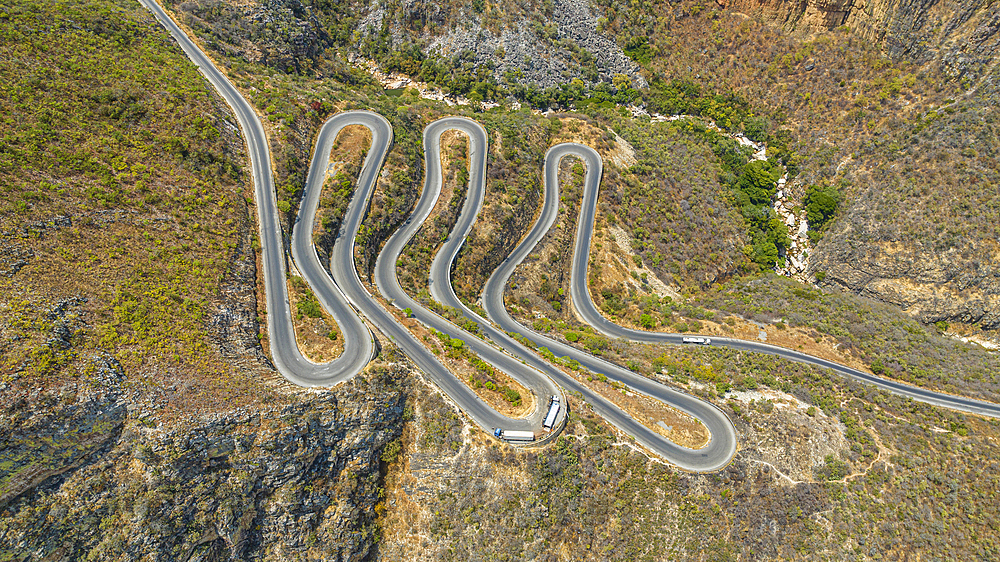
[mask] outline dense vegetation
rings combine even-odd
[[[804,200],[810,232],[810,240],[817,241],[830,222],[834,218],[843,197],[841,185],[829,184],[820,184],[807,186]]]

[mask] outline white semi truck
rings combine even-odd
[[[499,428],[495,428],[494,433],[495,437],[508,441],[521,442],[530,442],[535,440],[535,434],[530,431],[506,430]]]
[[[692,344],[711,345],[711,339],[702,337],[684,337],[682,341],[686,344]]]
[[[555,423],[560,409],[560,405],[558,396],[552,396],[549,406],[549,409],[543,422],[543,429],[550,432]]]

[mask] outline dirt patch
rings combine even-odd
[[[331,155],[336,154],[344,156],[358,155],[364,157],[370,148],[371,144],[371,132],[367,127],[357,124],[346,125],[340,132],[331,149]]]
[[[666,284],[650,269],[643,263],[636,264],[632,257],[637,254],[633,248],[633,242],[631,237],[624,229],[617,225],[609,225],[606,230],[602,227],[600,231],[600,238],[604,241],[601,249],[591,250],[591,258],[597,263],[603,264],[606,269],[615,271],[617,278],[627,283],[636,289],[647,292],[651,291],[661,297],[669,297],[676,300],[682,300],[682,296],[675,287]]]
[[[608,151],[615,148],[614,141],[615,135],[592,123],[587,120],[575,117],[558,117],[561,126],[552,136],[551,145],[569,142],[583,144],[594,148],[601,152],[601,157],[605,158]]]
[[[301,353],[312,362],[324,363],[334,360],[343,353],[343,338],[340,330],[333,318],[319,303],[314,294],[300,277],[293,277],[287,281],[288,293],[297,345]]]
[[[583,374],[575,373],[577,379],[615,404],[645,426],[679,445],[694,449],[703,448],[709,443],[711,436],[706,427],[698,420],[660,401],[628,389],[627,386],[609,380],[602,375]]]

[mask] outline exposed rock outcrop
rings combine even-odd
[[[957,250],[937,252],[916,248],[907,248],[890,241],[873,241],[867,244],[855,244],[850,230],[838,230],[823,241],[822,252],[815,254],[814,269],[826,273],[826,282],[866,296],[897,305],[924,322],[951,320],[980,325],[984,328],[993,329],[1000,327],[1000,288],[994,268],[969,264]]]
[[[732,0],[716,0],[720,5],[731,10],[749,13],[760,12],[767,18],[790,28],[821,29],[829,29],[845,24],[855,0]]]
[[[625,54],[612,37],[597,31],[598,16],[591,12],[590,4],[576,0],[554,0],[549,28],[542,28],[549,36],[539,35],[539,27],[527,19],[497,33],[475,26],[457,27],[446,34],[433,38],[427,50],[451,57],[464,53],[474,59],[473,64],[494,66],[493,76],[499,83],[510,73],[518,77],[519,83],[536,85],[543,88],[564,84],[577,77],[586,83],[609,82],[618,74],[630,76],[640,88],[648,85],[639,72],[639,66]],[[570,49],[575,47],[586,50],[584,58],[593,57],[595,74],[581,73],[581,63],[575,60]]]
[[[299,392],[294,403],[260,410],[238,409],[166,424],[140,418],[146,391],[136,391],[113,358],[95,357],[93,380],[43,392],[0,390],[5,407],[0,418],[0,558],[62,560],[364,560],[377,539],[374,517],[380,498],[382,448],[401,434],[405,397],[399,380],[406,380],[403,367],[378,367],[331,392]]]

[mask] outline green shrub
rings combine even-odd
[[[399,457],[402,451],[402,445],[399,439],[397,439],[387,443],[381,455],[381,460],[390,464],[396,461]]]
[[[873,373],[877,375],[883,375],[886,370],[881,360],[882,359],[876,359],[871,363],[870,368]]]
[[[310,318],[322,318],[322,310],[318,302],[315,297],[311,298],[307,296],[297,303],[297,309],[300,315],[303,315]]]
[[[588,335],[584,337],[583,342],[586,348],[593,352],[602,351],[607,349],[609,345],[607,338],[594,334],[592,335]]]
[[[833,455],[827,455],[824,460],[824,464],[816,470],[818,479],[829,481],[835,481],[844,479],[850,472],[848,465],[844,461],[834,458]]]
[[[505,386],[503,389],[502,393],[505,399],[510,403],[516,406],[521,405],[521,395],[516,391],[510,388]]]
[[[640,318],[640,323],[643,328],[647,330],[652,330],[655,326],[655,322],[650,314],[642,314]]]

